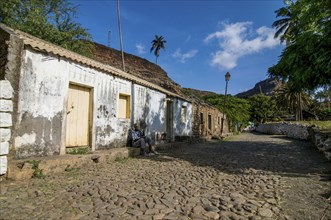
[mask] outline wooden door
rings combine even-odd
[[[167,101],[166,103],[167,107],[166,114],[166,126],[167,140],[171,141],[173,136],[173,101],[171,100],[172,101]]]
[[[90,146],[90,129],[91,107],[91,89],[75,85],[69,85],[67,108],[66,134],[66,147],[86,146]]]

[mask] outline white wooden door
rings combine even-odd
[[[66,147],[85,146],[90,146],[90,118],[91,112],[91,89],[75,85],[69,85],[68,99],[67,106],[67,111],[66,134]]]

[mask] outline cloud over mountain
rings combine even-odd
[[[223,22],[220,27],[220,30],[208,35],[203,41],[207,43],[215,39],[218,41],[218,47],[214,53],[212,53],[212,58],[211,65],[219,67],[220,69],[224,69],[228,70],[233,68],[237,66],[237,63],[240,58],[247,55],[258,53],[265,49],[270,49],[275,47],[280,44],[279,39],[275,39],[274,36],[275,31],[274,29],[263,26],[255,30],[253,28],[253,22],[243,22],[231,23],[231,24]]]

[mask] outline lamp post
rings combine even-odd
[[[221,136],[223,136],[223,131],[224,123],[225,117],[224,119],[226,108],[227,95],[228,81],[229,81],[231,76],[229,72],[228,71],[225,75],[226,86],[225,91],[224,103],[224,107],[223,114],[221,122]]]

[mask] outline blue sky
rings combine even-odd
[[[182,86],[224,94],[225,86],[224,75],[228,70],[232,76],[229,82],[228,93],[233,95],[251,88],[258,82],[267,78],[267,68],[277,63],[283,47],[278,40],[273,38],[274,30],[271,25],[276,20],[274,11],[283,6],[283,0],[165,0],[120,0],[121,18],[121,23],[123,35],[123,47],[125,52],[142,57],[155,63],[155,56],[150,51],[151,43],[155,35],[163,36],[167,42],[166,51],[162,50],[157,63],[167,72],[169,77]],[[108,31],[111,31],[110,46],[116,49],[120,49],[119,36],[117,21],[117,0],[71,0],[75,5],[79,5],[77,17],[77,21],[91,33],[94,41],[108,46]]]

